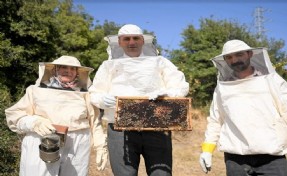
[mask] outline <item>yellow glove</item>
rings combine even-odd
[[[55,127],[51,124],[50,120],[42,117],[37,117],[35,121],[33,122],[32,126],[32,130],[34,131],[41,136],[48,135],[46,134],[51,134],[56,131]]]
[[[211,171],[212,161],[212,154],[216,147],[216,144],[210,143],[206,143],[206,142],[202,144],[202,152],[200,156],[199,162],[201,167],[202,167],[202,170],[206,173],[208,173],[208,171]]]
[[[108,160],[108,151],[105,147],[103,148],[98,148],[96,151],[96,158],[97,170],[101,171],[104,170],[107,164]]]

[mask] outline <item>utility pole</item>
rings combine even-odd
[[[259,40],[261,41],[263,36],[265,36],[265,33],[266,31],[264,27],[264,23],[267,21],[264,19],[264,12],[266,12],[266,9],[264,9],[261,7],[257,7],[254,12],[254,21],[256,30],[256,34],[257,34]]]

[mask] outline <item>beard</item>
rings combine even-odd
[[[248,59],[247,61],[243,62],[244,61],[239,61],[230,65],[230,68],[236,72],[241,72],[245,70],[249,67],[250,63]]]

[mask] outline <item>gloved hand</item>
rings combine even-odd
[[[34,122],[33,122],[32,126],[32,130],[34,131],[41,136],[48,135],[46,134],[51,134],[56,131],[55,127],[51,124],[50,120],[45,118],[39,117],[38,116]]]
[[[178,97],[178,95],[180,95],[178,90],[168,90],[166,93],[167,96],[170,97]]]
[[[116,99],[115,96],[114,96],[107,94],[105,96],[104,94],[103,101],[105,106],[109,108],[111,108],[115,107],[116,103]]]
[[[212,154],[209,152],[202,152],[200,156],[199,163],[200,161],[200,166],[201,166],[203,171],[206,173],[208,173],[208,171],[211,171],[212,161]]]
[[[201,153],[199,161],[203,171],[206,173],[211,170],[212,160],[212,154],[214,151],[216,147],[216,144],[212,142],[204,142],[202,145],[202,153]]]
[[[161,96],[166,96],[167,94],[161,91],[156,91],[152,92],[147,95],[149,99],[150,100],[154,100]]]
[[[108,160],[108,151],[105,147],[103,148],[98,148],[96,151],[96,158],[97,170],[101,171],[104,170],[107,164]]]

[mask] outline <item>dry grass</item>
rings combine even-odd
[[[204,138],[204,133],[206,126],[206,121],[204,116],[200,112],[195,110],[194,112],[192,124],[193,124],[193,131],[174,131],[173,134],[173,176],[207,176],[201,169],[199,162],[199,157],[201,150],[201,144]],[[212,169],[208,176],[225,176],[225,167],[223,159],[223,153],[215,151],[213,158],[213,164]],[[95,154],[96,153],[92,152],[91,159],[90,172],[89,176],[111,176],[113,175],[111,171],[110,165],[108,165],[106,169],[101,172],[97,171],[95,163]],[[145,167],[142,159],[139,171],[139,176],[146,176]]]

